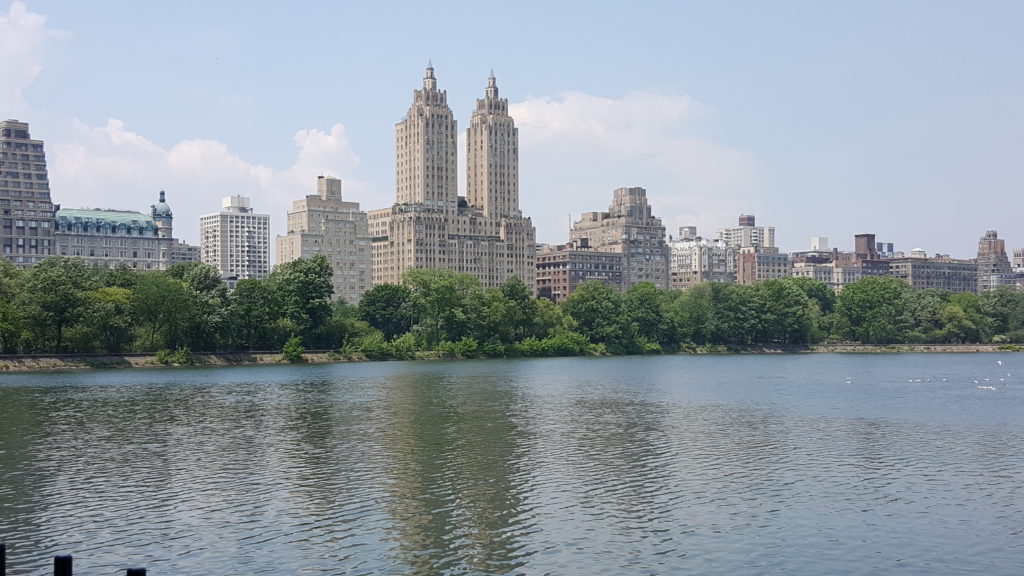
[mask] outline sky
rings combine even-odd
[[[394,125],[406,114],[429,60],[459,124],[460,167],[464,167],[464,131],[492,69],[520,133],[520,206],[536,225],[538,242],[566,243],[570,223],[584,212],[608,210],[614,188],[640,185],[671,235],[687,224],[710,237],[745,213],[776,229],[776,244],[784,251],[808,249],[811,236],[826,236],[831,247],[852,250],[854,233],[871,233],[899,249],[973,257],[984,231],[995,228],[1009,249],[1024,246],[1024,80],[1022,71],[1024,1],[884,1],[574,2],[180,2],[0,0],[0,117],[29,122],[32,136],[45,141],[53,202],[68,206],[146,211],[164,189],[175,216],[175,236],[197,245],[199,215],[219,211],[222,196],[250,196],[256,212],[271,214],[272,235],[283,234],[290,202],[314,193],[316,176],[326,173],[343,179],[343,197],[367,210],[386,207],[394,201]],[[465,170],[460,168],[460,194],[465,194]]]

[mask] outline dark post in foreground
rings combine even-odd
[[[54,556],[54,576],[72,576],[72,556],[70,555]]]
[[[126,571],[126,576],[146,576],[146,568],[127,568]]]

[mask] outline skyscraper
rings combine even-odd
[[[646,190],[640,187],[614,189],[612,202],[607,212],[589,212],[582,215],[580,220],[574,223],[570,231],[570,241],[599,251],[621,253],[623,260],[623,290],[642,282],[649,282],[662,289],[670,289],[670,250],[666,242],[666,230],[660,218],[653,215],[651,206],[647,203]]]
[[[428,65],[421,89],[414,91],[412,104],[405,118],[396,125],[396,203],[390,207],[371,211],[369,215],[370,234],[373,239],[373,284],[401,283],[404,272],[411,268],[443,268],[477,277],[485,287],[498,286],[515,275],[533,291],[535,279],[534,258],[535,230],[530,219],[522,216],[518,203],[518,133],[508,112],[507,100],[500,98],[493,72],[489,78],[484,98],[478,101],[467,135],[467,197],[459,197],[457,186],[457,124],[446,100],[446,92],[438,89],[433,67]]]
[[[223,278],[232,289],[238,280],[254,278],[259,279],[265,278],[270,272],[269,251],[269,215],[253,213],[250,198],[238,195],[222,198],[222,211],[200,216],[200,250],[202,262],[206,263],[218,268]]]
[[[372,249],[367,226],[367,215],[356,202],[347,202],[342,199],[342,183],[340,179],[329,176],[318,176],[317,181],[317,194],[294,201],[292,209],[287,216],[287,236],[277,236],[276,243],[278,264],[320,254],[326,257],[332,268],[333,274],[334,298],[342,298],[352,303],[358,303],[364,293],[372,287]]]
[[[55,208],[51,200],[43,141],[31,139],[28,124],[14,120],[0,121],[0,254],[20,267],[28,267],[42,259],[57,253],[54,241]]]
[[[979,293],[996,290],[1000,286],[1011,286],[1015,284],[1015,278],[1012,273],[1010,261],[1005,250],[1005,241],[998,238],[997,230],[989,230],[979,239],[977,255],[978,277],[978,285],[977,289]]]

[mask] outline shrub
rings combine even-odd
[[[188,365],[193,364],[193,359],[190,350],[184,347],[180,347],[175,350],[163,349],[156,352],[156,360],[159,364],[166,365]]]
[[[282,360],[293,363],[303,362],[305,349],[300,342],[302,342],[301,337],[295,336],[291,336],[285,343],[282,349]]]

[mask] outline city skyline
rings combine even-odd
[[[161,188],[174,198],[176,236],[198,245],[198,216],[216,209],[216,198],[249,195],[260,212],[271,214],[272,237],[285,234],[285,212],[320,173],[343,179],[347,198],[370,210],[390,205],[395,194],[393,129],[430,58],[460,126],[465,126],[492,67],[521,134],[520,193],[523,214],[533,219],[540,242],[565,243],[571,219],[604,207],[612,189],[642,186],[670,234],[691,224],[707,235],[735,223],[738,214],[756,214],[760,223],[775,226],[782,251],[804,249],[812,236],[827,236],[839,249],[849,249],[852,235],[869,231],[898,248],[972,257],[982,232],[996,228],[1011,249],[1024,245],[1014,226],[1024,171],[1017,158],[1024,129],[1024,88],[1012,62],[1022,47],[1012,24],[1024,10],[1010,1],[974,6],[935,2],[721,6],[651,3],[580,16],[579,6],[520,5],[515,12],[484,12],[484,25],[458,7],[440,11],[411,6],[398,17],[373,7],[275,6],[244,12],[226,7],[178,8],[103,1],[83,6],[44,2],[0,2],[0,114],[32,124],[33,137],[46,141],[53,200],[63,206],[144,210]],[[458,194],[466,195],[465,158],[460,155]]]

